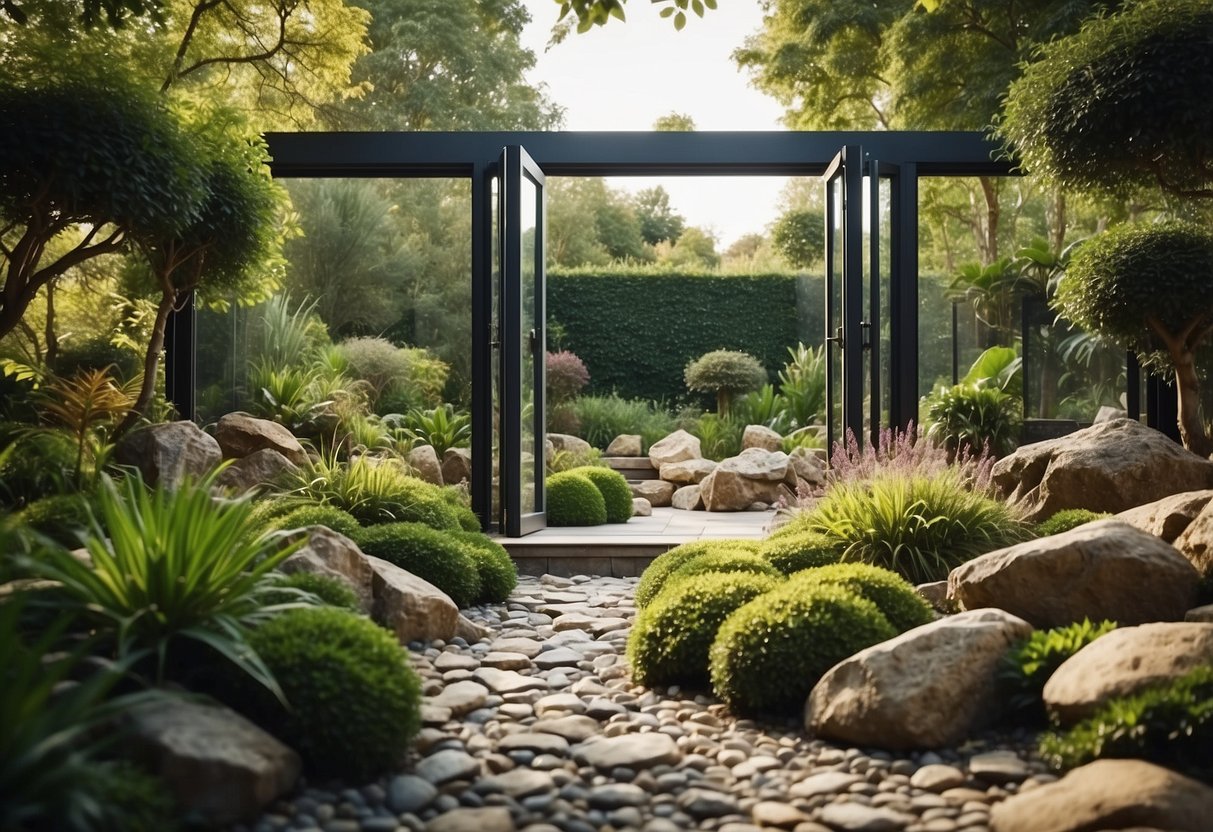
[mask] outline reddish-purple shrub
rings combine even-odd
[[[584,362],[575,354],[565,349],[559,352],[546,354],[546,387],[549,401],[554,405],[573,399],[588,384],[590,376]]]

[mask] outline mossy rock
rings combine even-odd
[[[475,558],[467,544],[459,540],[451,533],[438,531],[420,523],[390,523],[361,528],[353,539],[364,553],[386,560],[431,583],[444,592],[461,608],[476,603],[481,594],[481,584]]]
[[[894,636],[897,632],[873,602],[840,585],[807,586],[797,582],[786,584],[747,603],[732,613],[719,629],[709,654],[711,683],[716,694],[737,714],[762,714],[799,715],[813,686],[831,667],[859,651]]]
[[[929,623],[936,618],[930,606],[910,583],[896,573],[880,567],[859,563],[839,563],[803,571],[789,579],[789,584],[808,587],[831,584],[845,587],[875,604],[898,633]]]
[[[602,495],[605,503],[607,523],[625,523],[632,517],[634,509],[633,495],[627,481],[622,474],[607,467],[593,466],[583,466],[572,470],[587,477],[598,489]]]
[[[752,573],[714,573],[690,576],[671,582],[655,601],[638,615],[628,640],[627,653],[634,679],[644,685],[681,684],[704,686],[708,680],[708,653],[720,626],[731,613],[748,602],[780,585],[781,580],[769,575]]]
[[[704,554],[723,552],[742,553],[752,554],[758,546],[757,541],[736,539],[704,540],[692,541],[673,548],[658,556],[642,573],[635,592],[635,602],[638,609],[646,607],[659,593],[672,572],[688,560]]]
[[[796,533],[770,537],[758,547],[757,553],[786,575],[792,575],[802,570],[829,565],[838,562],[841,556],[838,546],[823,535],[812,532],[800,531]]]
[[[607,520],[606,504],[601,491],[589,478],[575,470],[550,475],[546,481],[546,500],[547,520],[548,526],[559,527],[590,526],[606,524]]]
[[[479,577],[481,587],[477,603],[501,603],[507,600],[510,594],[517,585],[517,567],[505,548],[480,532],[460,532],[450,535],[455,539],[464,543],[474,559]]]

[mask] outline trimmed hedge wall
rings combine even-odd
[[[551,271],[546,279],[549,320],[564,329],[563,347],[577,354],[589,369],[591,381],[584,393],[604,395],[616,391],[621,397],[661,400],[689,400],[682,373],[687,362],[714,349],[738,350],[759,357],[773,383],[788,357],[787,349],[799,341],[819,345],[823,335],[823,279],[785,275],[642,274],[599,270]]]

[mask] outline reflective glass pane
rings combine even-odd
[[[524,174],[521,180],[521,222],[519,230],[522,239],[521,276],[522,318],[520,327],[521,347],[521,386],[520,393],[521,415],[521,458],[520,476],[521,511],[524,516],[538,510],[536,468],[541,463],[542,451],[536,429],[536,409],[539,404],[536,387],[536,340],[539,334],[539,327],[536,319],[537,245],[540,192],[535,183]]]

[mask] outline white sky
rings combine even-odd
[[[700,19],[692,15],[680,33],[646,0],[628,2],[626,24],[615,21],[582,34],[571,33],[562,44],[544,51],[560,7],[552,0],[524,0],[533,18],[523,35],[523,44],[535,52],[538,64],[529,77],[533,83],[545,83],[553,100],[565,108],[566,131],[649,130],[657,118],[672,112],[690,114],[699,130],[779,130],[782,107],[749,85],[748,75],[737,68],[730,55],[748,35],[761,29],[762,14],[758,0],[720,0],[719,8]],[[775,204],[785,179],[777,177],[647,178],[643,179],[615,178],[609,184],[632,191],[659,183],[670,193],[672,206],[692,224],[717,232],[720,252],[744,233],[761,232],[775,217]]]

